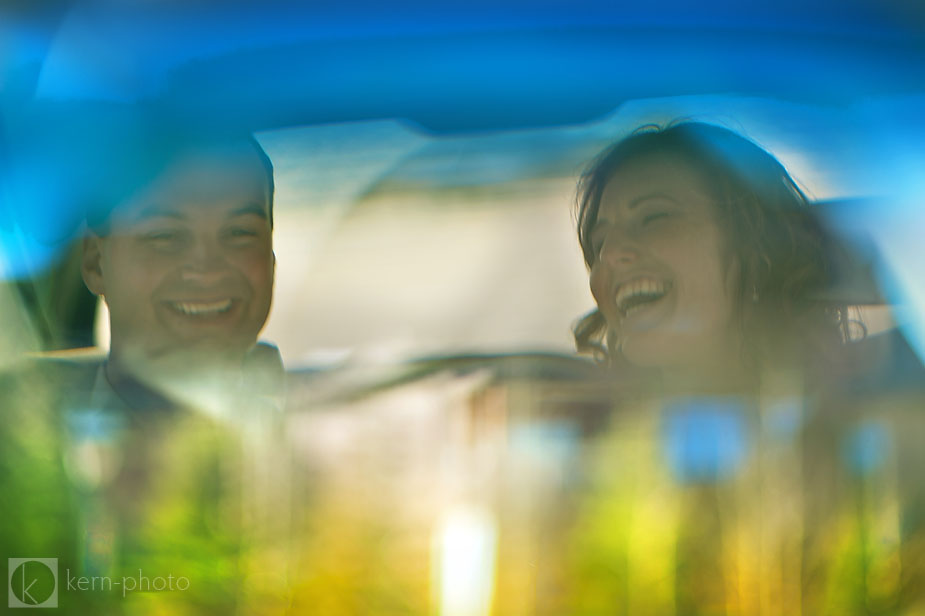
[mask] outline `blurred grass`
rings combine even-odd
[[[69,445],[57,408],[60,403],[42,373],[25,369],[3,376],[3,421],[0,425],[0,544],[7,557],[52,556],[73,574],[121,576],[186,576],[191,586],[184,592],[61,592],[61,613],[188,614],[437,614],[441,594],[436,537],[447,512],[463,503],[480,508],[496,526],[495,573],[488,581],[493,607],[484,615],[711,614],[916,614],[925,604],[925,493],[919,471],[925,426],[918,397],[884,396],[826,408],[810,400],[791,401],[791,423],[775,420],[775,404],[744,400],[738,410],[742,434],[738,437],[713,421],[714,436],[692,416],[696,446],[740,437],[741,457],[693,448],[690,460],[669,449],[679,444],[666,430],[678,408],[675,401],[656,398],[624,402],[601,421],[580,385],[532,383],[521,374],[514,382],[469,380],[467,388],[439,398],[456,381],[406,382],[340,408],[298,410],[286,436],[257,434],[197,414],[149,419],[119,437],[121,473],[96,487],[77,484],[64,462]],[[387,412],[419,400],[424,388],[434,409],[428,416]],[[705,475],[704,454],[731,466]],[[340,449],[319,422],[337,419]],[[578,430],[535,429],[572,422]],[[696,472],[679,472],[678,463],[696,464]]]

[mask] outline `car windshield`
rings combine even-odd
[[[787,3],[773,10],[676,7],[569,9],[544,2],[530,15],[477,3],[413,8],[414,19],[386,7],[179,6],[157,2],[134,6],[58,3],[42,9],[10,7],[0,68],[0,315],[5,320],[0,347],[0,505],[0,556],[8,555],[10,607],[56,607],[67,613],[438,614],[442,615],[595,614],[913,613],[924,605],[925,495],[920,442],[925,435],[925,260],[922,12],[860,2],[822,9]]]

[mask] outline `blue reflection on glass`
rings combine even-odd
[[[746,406],[741,400],[730,398],[686,398],[672,401],[666,404],[663,413],[663,449],[671,472],[681,482],[699,482],[718,481],[732,477],[740,467],[747,453],[748,446],[743,415]]]
[[[59,255],[63,245],[43,243],[32,235],[24,231],[18,226],[7,227],[0,220],[0,281],[23,278],[40,273],[43,269],[51,265]]]
[[[571,421],[553,420],[512,426],[509,437],[511,451],[541,466],[562,472],[566,480],[570,479],[580,451],[580,428]]]
[[[844,461],[850,470],[860,476],[869,475],[883,467],[891,446],[891,436],[887,427],[879,422],[867,421],[854,428],[844,439],[842,443],[842,452]]]
[[[119,438],[124,427],[124,423],[121,418],[113,414],[90,408],[71,409],[66,416],[66,423],[70,437],[76,442],[86,441],[107,443],[112,442]]]
[[[510,443],[512,448],[519,451],[532,453],[546,459],[554,459],[559,462],[565,461],[575,456],[578,452],[579,439],[580,435],[578,426],[568,421],[554,420],[513,426],[510,433]]]
[[[795,439],[802,424],[802,399],[794,397],[795,398],[783,398],[769,402],[766,410],[763,416],[767,433],[774,438],[789,442]]]

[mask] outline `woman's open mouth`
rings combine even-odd
[[[617,288],[615,295],[615,305],[622,316],[626,317],[650,306],[662,299],[671,290],[672,286],[670,282],[663,281],[648,277],[641,277],[620,284]]]

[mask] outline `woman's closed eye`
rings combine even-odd
[[[590,237],[590,247],[593,254],[599,256],[604,247],[607,235],[605,231],[601,230],[597,230],[592,233]]]

